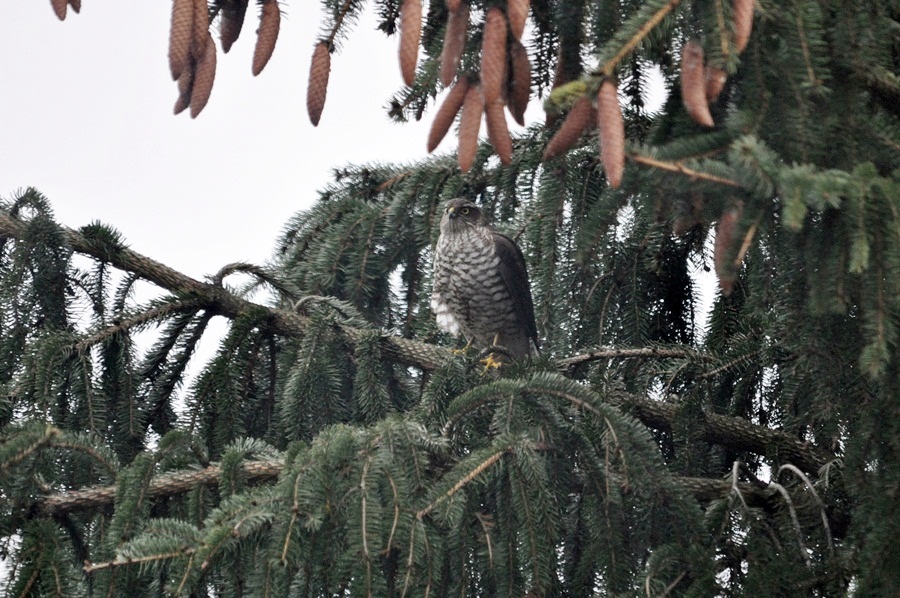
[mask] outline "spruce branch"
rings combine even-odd
[[[75,351],[83,351],[111,337],[156,320],[162,320],[174,314],[196,311],[204,307],[206,303],[198,298],[192,298],[185,300],[168,301],[145,310],[131,317],[120,320],[109,326],[101,329],[79,340],[75,347]]]
[[[710,360],[714,358],[688,349],[669,349],[649,347],[650,348],[602,348],[590,350],[570,357],[559,359],[556,363],[561,370],[568,371],[578,365],[594,361],[606,359],[618,359],[641,358],[650,359],[654,358],[667,359],[673,358]]]
[[[790,462],[805,472],[814,474],[833,458],[821,450],[784,432],[753,424],[745,419],[709,413],[705,413],[702,421],[694,423],[700,439],[712,444],[721,444],[732,448],[775,457],[781,462]],[[612,404],[636,417],[647,426],[658,429],[669,430],[676,419],[680,407],[678,403],[659,401],[632,395],[610,395],[607,400]]]
[[[450,498],[457,492],[463,488],[496,463],[508,452],[513,448],[508,447],[503,450],[497,451],[480,463],[461,479],[443,494],[415,514],[416,520],[421,520],[436,507],[444,501]]]
[[[114,504],[116,493],[116,485],[88,487],[84,489],[50,495],[37,500],[29,512],[42,517],[57,517],[73,512],[103,508]],[[722,498],[737,489],[751,507],[769,503],[774,491],[768,486],[762,487],[754,483],[700,477],[672,476],[674,483],[702,503]],[[149,484],[146,496],[152,498],[168,497],[186,493],[201,485],[218,485],[223,474],[221,466],[214,464],[200,470],[182,471],[157,475]],[[284,469],[284,461],[274,460],[253,460],[242,463],[241,468],[248,482],[259,483],[275,480]],[[485,460],[445,493],[415,514],[419,520],[500,459],[508,451],[498,451]],[[110,566],[127,563],[114,563]]]
[[[608,77],[613,75],[618,64],[628,56],[653,30],[667,15],[679,5],[681,0],[670,0],[654,12],[644,21],[633,35],[623,43],[616,53],[601,66],[598,70],[598,74]],[[636,14],[634,18],[645,18],[643,10]],[[628,27],[624,25],[620,31],[627,31]],[[619,40],[614,40],[612,43]]]
[[[110,486],[94,486],[83,489],[51,495],[37,500],[34,504],[33,512],[43,516],[56,516],[76,511],[94,509],[114,504],[117,488],[114,484]],[[158,475],[150,481],[145,494],[147,498],[170,496],[185,493],[201,485],[217,485],[222,477],[222,468],[217,465],[211,465],[203,469],[180,471]],[[248,482],[271,480],[278,476],[283,468],[282,461],[267,460],[245,461],[241,467],[243,474]]]
[[[689,168],[678,162],[669,162],[656,159],[640,154],[634,153],[629,155],[629,158],[635,162],[655,168],[685,175],[694,180],[702,180],[716,183],[732,187],[740,188],[742,186],[738,182],[719,176],[699,171]]]
[[[183,298],[192,298],[213,313],[233,319],[252,311],[267,309],[269,316],[267,324],[272,331],[287,336],[304,336],[309,318],[277,308],[262,307],[252,302],[239,298],[220,286],[199,281],[161,263],[122,246],[111,247],[89,240],[79,232],[66,227],[60,227],[68,245],[75,251],[106,262],[124,271],[133,273],[150,282]],[[450,357],[451,353],[446,349],[412,340],[384,334],[382,338],[382,350],[387,356],[405,364],[428,370],[433,369]],[[0,238],[22,239],[25,235],[27,223],[12,217],[5,211],[0,211]],[[342,331],[354,342],[365,334],[365,330],[343,326]]]
[[[91,574],[97,571],[111,568],[137,564],[141,564],[177,558],[192,555],[197,549],[186,546],[184,549],[139,557],[118,557],[114,560],[95,563],[85,563],[83,570],[86,574]]]

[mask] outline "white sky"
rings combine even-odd
[[[197,119],[171,113],[178,91],[168,72],[167,51],[171,5],[168,1],[83,0],[82,12],[58,21],[48,0],[1,0],[0,5],[0,196],[9,199],[17,189],[34,185],[50,199],[59,222],[74,228],[98,219],[122,232],[131,248],[199,279],[232,261],[264,262],[272,254],[278,234],[290,216],[312,203],[335,167],[374,162],[410,162],[424,157],[430,114],[420,123],[394,124],[386,117],[385,103],[402,84],[397,57],[397,41],[376,30],[370,7],[340,51],[333,56],[327,101],[319,127],[312,127],[306,113],[306,89],[311,53],[320,32],[321,13],[318,3],[294,1],[285,6],[278,41],[272,58],[260,77],[250,75],[258,14],[252,1],[241,37],[226,56],[218,46],[218,68],[210,101]],[[453,149],[450,135],[438,151]]]

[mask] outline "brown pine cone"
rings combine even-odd
[[[421,35],[422,21],[422,0],[402,0],[401,12],[399,56],[401,71],[404,82],[407,86],[412,86],[415,76],[419,44]]]
[[[515,39],[511,42],[509,50],[511,66],[507,86],[507,101],[509,111],[518,124],[524,125],[524,115],[530,99],[531,83],[531,67],[526,48],[519,40]]]
[[[489,140],[503,165],[508,165],[511,163],[512,151],[512,142],[505,116],[503,100],[495,100],[493,103],[486,103],[484,109],[486,126]]]
[[[61,20],[65,20],[67,11],[67,0],[51,0],[51,4],[54,11],[57,17]]]
[[[323,41],[318,43],[314,50],[310,67],[307,95],[307,106],[309,118],[314,126],[318,125],[325,102],[330,71],[330,53],[328,43]]]
[[[753,16],[755,0],[734,0],[732,6],[732,14],[734,22],[735,36],[734,42],[736,50],[738,54],[742,53],[748,44],[752,29],[753,21]]]
[[[501,98],[501,88],[505,80],[507,24],[502,11],[496,7],[492,7],[488,11],[485,19],[481,63],[481,82],[485,103],[489,104]]]
[[[577,142],[585,130],[593,128],[596,123],[596,117],[590,98],[583,96],[576,100],[560,127],[548,143],[541,159],[545,161],[564,153]]]
[[[738,203],[725,209],[719,219],[716,229],[716,235],[714,243],[714,268],[719,280],[719,285],[726,297],[732,292],[734,284],[737,278],[738,266],[734,262],[734,257],[737,251],[735,245],[741,241],[738,235],[738,223],[742,214],[742,204]]]
[[[465,47],[469,17],[469,6],[467,2],[460,2],[458,9],[449,12],[441,56],[440,73],[441,82],[445,87],[449,86],[455,76]]]
[[[484,102],[482,92],[478,85],[471,85],[468,89],[462,107],[458,133],[459,137],[458,164],[463,172],[468,172],[472,167],[477,150],[480,125]]]
[[[704,65],[704,56],[703,49],[697,41],[691,39],[685,46],[682,53],[681,76],[681,94],[684,105],[689,115],[698,123],[707,127],[714,127],[714,122],[710,113],[706,93],[706,79]]]
[[[206,43],[209,38],[209,10],[206,0],[193,0],[192,8],[193,18],[190,49],[191,55],[195,61],[200,61],[205,54],[206,50]]]
[[[598,93],[597,102],[597,122],[599,130],[599,135],[601,158],[607,178],[611,187],[617,188],[621,185],[624,169],[625,158],[624,147],[625,134],[623,117],[615,83],[609,79],[605,79],[602,83]]]
[[[188,65],[193,27],[193,0],[173,0],[168,58],[170,69],[173,80],[179,80],[183,71]]]
[[[216,47],[211,35],[208,31],[207,33],[208,41],[204,44],[205,50],[204,54],[197,63],[192,88],[190,94],[190,98],[191,118],[196,118],[206,105],[210,96],[215,77],[217,57],[216,56]]]
[[[427,144],[427,151],[430,153],[434,151],[445,136],[450,127],[454,121],[462,106],[470,85],[468,77],[461,77],[451,89],[444,101],[436,112],[429,134]]]
[[[189,58],[188,65],[184,67],[177,81],[177,86],[179,91],[179,95],[174,108],[175,116],[190,106],[195,68],[193,60]]]
[[[507,15],[509,23],[510,31],[516,40],[520,40],[523,34],[530,6],[529,0],[507,0]]]
[[[280,10],[277,0],[266,0],[262,7],[257,41],[255,46],[252,64],[252,73],[255,77],[262,72],[272,55],[276,44],[280,28]]]
[[[238,39],[242,29],[248,5],[248,0],[232,0],[222,8],[220,26],[220,39],[222,47],[224,53],[228,53],[234,42]]]

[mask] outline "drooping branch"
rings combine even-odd
[[[264,309],[270,314],[266,323],[275,333],[294,337],[303,335],[307,328],[307,317],[285,310],[262,306],[240,298],[227,291],[224,287],[199,281],[150,258],[122,246],[115,246],[87,238],[79,232],[66,227],[61,227],[69,246],[75,251],[108,263],[121,270],[133,273],[178,296],[196,299],[212,312],[233,319],[249,312]],[[382,338],[382,349],[387,356],[404,364],[426,369],[434,369],[451,356],[449,351],[440,347],[400,337],[384,334]],[[26,223],[10,216],[7,212],[0,212],[0,238],[22,238],[25,232]],[[356,328],[345,326],[341,329],[353,341],[358,340],[366,331]]]
[[[559,359],[557,363],[562,371],[566,371],[576,366],[593,361],[609,359],[647,358],[652,359],[684,359],[688,358],[695,359],[701,358],[712,359],[694,351],[683,349],[675,349],[648,347],[646,348],[601,348],[589,350],[570,357]]]
[[[781,431],[753,424],[742,418],[708,413],[702,413],[692,425],[702,440],[712,444],[718,444],[771,457],[780,462],[790,462],[805,472],[815,474],[834,457],[808,443]],[[618,396],[609,398],[611,403],[634,416],[649,427],[659,429],[671,429],[673,422],[678,415],[679,407],[677,403],[663,402],[635,396]]]
[[[32,511],[35,515],[49,517],[87,510],[94,510],[114,504],[116,493],[116,485],[91,487],[80,490],[51,495],[35,501]],[[735,485],[731,481],[706,478],[677,476],[673,478],[677,484],[701,502],[708,502],[725,496],[736,488],[749,504],[761,504],[769,500],[771,493],[766,487],[741,481]],[[167,497],[185,493],[201,485],[217,485],[222,477],[221,467],[215,464],[202,469],[162,474],[152,479],[147,490],[147,497]],[[246,481],[256,483],[274,480],[279,476],[285,465],[282,461],[255,460],[243,462],[242,468]],[[446,494],[452,494],[456,487]],[[426,509],[422,515],[431,509]],[[495,457],[502,456],[502,452]]]
[[[116,485],[95,486],[73,491],[50,495],[37,501],[32,512],[42,516],[55,516],[77,511],[95,509],[113,504],[116,496]],[[189,470],[162,474],[154,478],[150,483],[146,493],[148,497],[161,497],[182,494],[200,485],[209,485],[216,484],[221,480],[222,470],[218,465],[211,465],[203,469]],[[245,461],[241,467],[248,482],[260,482],[277,478],[284,466],[282,461]]]

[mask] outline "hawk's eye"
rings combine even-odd
[[[466,207],[465,207],[460,210],[461,214],[466,215],[468,215],[470,211],[470,208]]]

